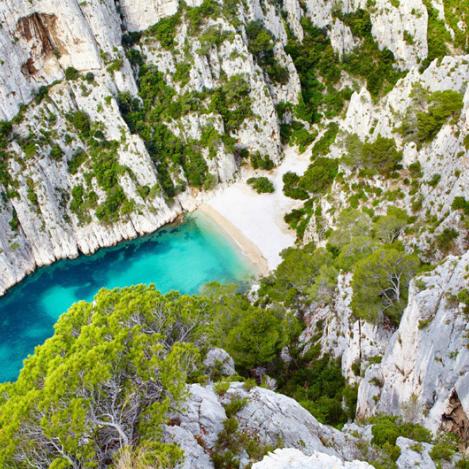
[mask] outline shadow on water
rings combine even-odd
[[[102,249],[90,256],[82,256],[76,259],[59,261],[52,265],[39,269],[0,298],[0,381],[15,379],[24,359],[53,332],[53,325],[59,316],[75,302],[81,300],[90,300],[100,288],[110,288],[123,287],[140,283],[154,283],[161,292],[177,290],[183,293],[195,293],[208,281],[230,282],[246,280],[253,272],[252,267],[229,240],[225,238],[212,222],[200,217],[189,217],[182,225],[167,227],[147,236],[122,243],[114,247]]]

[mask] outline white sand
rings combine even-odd
[[[284,215],[294,208],[298,208],[302,205],[301,201],[291,199],[285,196],[282,190],[283,185],[282,177],[286,172],[292,171],[302,175],[309,163],[310,149],[300,156],[293,147],[286,150],[284,159],[278,167],[269,172],[265,171],[243,170],[240,181],[218,191],[206,203],[202,209],[209,215],[231,235],[236,242],[260,269],[264,274],[266,269],[262,265],[259,255],[263,258],[269,269],[273,269],[281,262],[280,251],[295,244],[296,235],[288,226],[283,219]],[[271,194],[258,194],[244,181],[253,176],[268,176],[275,186],[275,192]],[[247,239],[250,243],[242,242]]]

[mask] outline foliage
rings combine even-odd
[[[145,451],[149,463],[170,467],[182,455],[176,447],[161,442],[161,425],[165,422],[167,413],[185,396],[185,382],[197,363],[198,352],[193,343],[203,342],[204,327],[211,320],[202,298],[182,296],[176,293],[161,295],[153,287],[137,286],[121,290],[99,291],[93,303],[78,302],[56,323],[54,336],[36,349],[35,354],[26,360],[17,382],[2,389],[8,399],[2,399],[0,407],[0,466],[5,467],[28,467],[26,461],[33,459],[35,464],[47,467],[100,467],[121,449],[128,446]]]
[[[429,93],[416,88],[413,103],[409,108],[403,120],[401,127],[397,129],[406,141],[414,141],[419,146],[434,139],[444,124],[451,118],[450,123],[456,122],[459,117],[463,103],[462,95],[456,91],[450,90],[440,91]],[[426,111],[420,110],[423,104],[427,107]]]
[[[367,214],[357,209],[348,209],[341,211],[337,219],[336,230],[329,236],[329,243],[335,247],[340,248],[352,242],[352,240],[356,237],[369,235],[371,230],[371,220]]]
[[[453,201],[451,207],[454,210],[461,210],[467,215],[469,215],[469,200],[467,200],[462,196],[458,196],[453,199]]]
[[[323,248],[316,249],[314,245],[311,243],[301,249],[291,248],[286,249],[281,253],[282,261],[277,268],[275,272],[262,279],[259,291],[259,296],[265,296],[270,300],[290,306],[297,305],[309,295],[309,292],[321,270],[322,265],[331,265],[333,258],[331,254]]]
[[[386,244],[390,244],[397,240],[403,230],[409,222],[409,218],[407,214],[404,210],[392,206],[388,208],[387,215],[379,217],[374,223],[373,228],[377,238],[382,242]]]
[[[311,163],[301,178],[299,184],[301,188],[310,193],[317,194],[323,193],[330,187],[338,172],[338,160],[320,157]]]
[[[433,139],[447,120],[451,117],[456,121],[461,111],[463,104],[462,95],[456,91],[450,90],[433,92],[429,97],[429,103],[428,112],[417,112],[417,132],[416,139],[417,143],[421,143],[429,141]]]
[[[65,78],[68,80],[76,80],[79,76],[79,71],[73,67],[69,66],[71,67],[67,67],[65,71]]]
[[[180,20],[180,14],[179,12],[173,15],[162,19],[157,23],[148,29],[145,34],[156,38],[164,48],[170,50],[174,47],[174,43],[177,30]]]
[[[252,186],[254,190],[258,193],[273,193],[275,190],[273,183],[266,177],[252,177],[247,180],[248,184]]]
[[[228,133],[235,132],[241,127],[242,123],[252,115],[251,100],[249,95],[250,91],[250,87],[243,75],[237,75],[232,76],[223,83],[221,87],[217,88],[213,93],[211,97],[210,110],[218,112],[222,117],[225,128]]]
[[[272,81],[282,84],[286,84],[289,78],[289,74],[288,70],[277,62],[274,52],[274,38],[271,32],[264,27],[261,21],[250,21],[246,27],[246,32],[248,39],[248,49],[254,56],[261,67],[267,74]]]
[[[380,173],[386,175],[397,168],[399,163],[402,159],[402,152],[397,150],[396,145],[394,140],[383,137],[380,135],[373,141],[361,142],[357,135],[353,134],[348,137],[347,142],[347,155],[344,159],[345,163],[353,167],[362,168]]]
[[[386,465],[376,467],[389,467],[393,461],[397,460],[400,454],[400,449],[396,444],[397,438],[401,436],[407,438],[420,442],[425,442],[430,443],[432,440],[432,435],[430,431],[418,424],[406,422],[395,416],[390,416],[382,415],[369,419],[372,426],[372,443],[381,448],[390,460],[381,461]]]
[[[281,135],[282,143],[296,146],[299,148],[300,152],[304,152],[309,145],[314,141],[315,135],[312,131],[307,130],[304,124],[298,121],[294,120],[288,124],[281,124]]]
[[[404,74],[394,67],[395,62],[393,53],[387,48],[380,49],[374,39],[371,33],[372,24],[369,13],[359,8],[357,11],[344,14],[339,10],[335,10],[335,15],[344,23],[351,28],[353,35],[361,39],[363,43],[343,58],[343,67],[352,75],[361,77],[366,80],[368,90],[373,97],[377,97],[384,92],[389,91]]]
[[[335,142],[338,132],[339,128],[337,123],[331,121],[328,126],[322,137],[315,143],[312,149],[312,158],[315,158],[319,156],[323,156],[327,154],[331,145]]]
[[[437,235],[436,240],[437,245],[439,249],[446,253],[451,249],[454,243],[454,240],[458,238],[459,234],[454,228],[446,228]]]
[[[288,31],[288,41],[285,50],[292,58],[300,79],[301,87],[301,101],[295,110],[298,117],[310,123],[317,123],[323,115],[330,118],[335,116],[342,110],[345,100],[349,99],[351,95],[350,90],[337,91],[334,86],[340,78],[340,70],[339,61],[333,49],[326,31],[315,27],[308,18],[304,17],[300,21],[304,32],[303,41],[298,40],[291,31]]]
[[[241,370],[246,371],[255,366],[265,365],[273,360],[288,341],[289,319],[285,316],[285,312],[281,310],[267,310],[254,306],[242,295],[232,288],[213,283],[206,286],[203,292],[204,295],[217,300],[212,305],[215,311],[215,318],[213,330],[213,339],[217,345],[223,348],[232,355],[237,365]]]
[[[448,48],[447,44],[451,39],[450,33],[446,28],[445,23],[439,17],[439,13],[430,0],[422,0],[428,12],[427,32],[428,52],[426,59],[422,62],[422,69],[424,69],[434,60],[448,55]]]
[[[352,286],[353,291],[352,304],[352,310],[356,316],[374,323],[383,314],[395,324],[399,324],[400,317],[407,302],[408,285],[410,280],[416,272],[419,265],[417,257],[391,247],[382,247],[357,263],[354,268]]]
[[[438,436],[432,449],[429,454],[432,459],[437,462],[444,460],[450,461],[452,457],[457,451],[457,440],[454,434],[446,433],[442,433],[438,435]]]
[[[274,165],[273,161],[270,159],[268,155],[261,155],[261,153],[257,151],[253,154],[251,154],[250,159],[251,164],[254,169],[258,169],[269,170],[273,169]]]
[[[291,172],[287,172],[282,176],[283,184],[283,191],[285,195],[291,198],[295,199],[304,200],[309,198],[309,194],[304,188],[300,187],[301,178],[298,174]]]
[[[295,399],[322,423],[338,426],[345,423],[350,419],[354,417],[356,401],[356,390],[346,386],[346,382],[341,372],[340,364],[327,356],[313,360],[307,355],[303,359],[295,357],[294,364],[279,377],[279,390]],[[347,402],[345,408],[341,405],[343,401]]]

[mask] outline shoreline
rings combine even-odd
[[[219,229],[233,241],[236,246],[255,268],[258,276],[266,276],[270,271],[267,260],[262,254],[259,248],[251,241],[234,225],[218,211],[206,203],[203,203],[192,213],[193,215],[202,214],[208,217],[212,222],[216,224]]]
[[[119,245],[124,242],[151,235],[163,227],[182,222],[186,216],[203,212],[223,231],[254,267],[258,276],[264,276],[277,267],[281,260],[280,251],[295,244],[295,234],[283,221],[283,215],[292,209],[301,206],[300,202],[286,197],[282,192],[282,175],[287,171],[291,170],[301,173],[306,169],[310,158],[306,155],[308,150],[300,154],[292,146],[284,149],[284,159],[273,171],[265,171],[240,168],[239,172],[233,181],[221,185],[213,191],[181,199],[174,207],[169,207],[164,217],[152,221],[152,226],[137,229],[131,221],[121,222],[122,227],[130,223],[132,230],[113,237],[105,240],[100,239],[85,252],[77,242],[72,251],[37,262],[37,259],[19,273],[14,280],[10,277],[0,285],[0,299],[9,294],[14,288],[40,269],[54,264],[61,260],[74,259],[84,256],[90,256],[103,249]],[[268,176],[275,185],[275,194],[257,194],[245,182],[250,176]]]

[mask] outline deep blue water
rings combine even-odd
[[[149,236],[122,243],[115,247],[103,249],[90,256],[82,256],[73,260],[64,260],[40,269],[8,292],[6,296],[0,298],[0,381],[15,380],[26,356],[33,352],[35,346],[41,343],[53,333],[53,325],[59,316],[78,300],[90,300],[100,288],[123,287],[140,283],[154,283],[161,292],[177,290],[183,293],[196,293],[204,283],[215,280],[222,282],[243,281],[253,273],[252,267],[246,259],[209,219],[203,216],[189,217],[182,225],[164,228]]]

